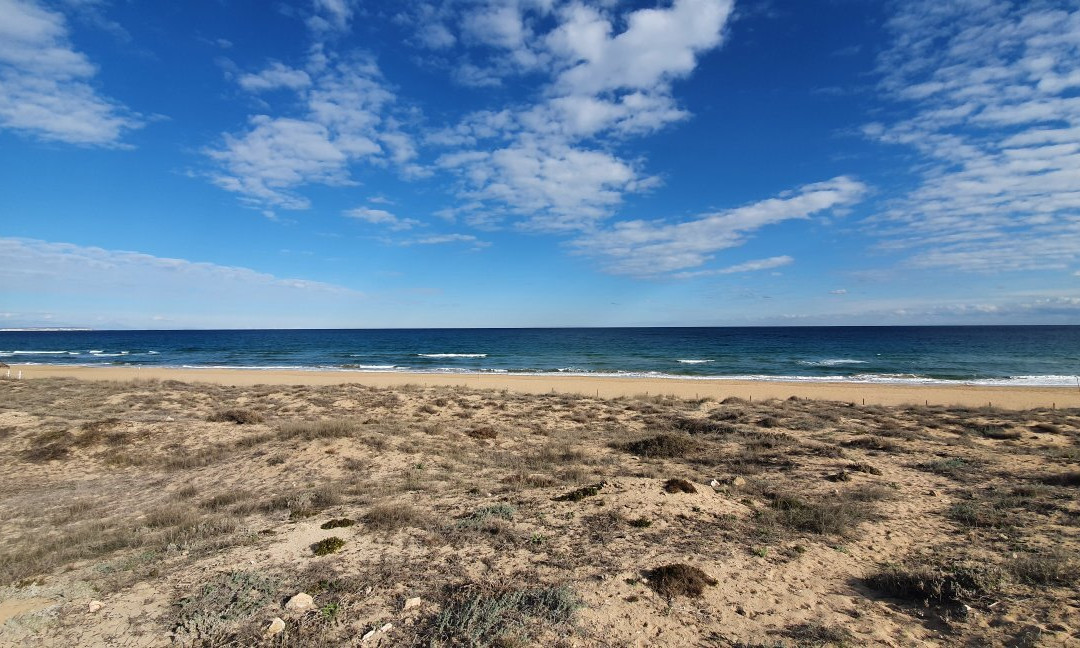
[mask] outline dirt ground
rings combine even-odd
[[[810,646],[1080,646],[1080,409],[1005,410],[926,406],[875,406],[811,400],[728,400],[529,394],[434,386],[229,386],[154,380],[122,382],[46,378],[0,382],[0,645],[9,646]]]

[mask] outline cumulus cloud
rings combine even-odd
[[[547,75],[537,102],[474,112],[455,126],[432,134],[427,142],[456,149],[440,158],[440,166],[455,173],[460,182],[458,197],[474,204],[471,222],[490,223],[509,214],[532,229],[559,231],[589,228],[610,215],[625,194],[653,188],[659,180],[641,171],[639,162],[622,159],[610,145],[630,137],[650,133],[690,116],[673,98],[671,82],[691,74],[701,54],[719,45],[732,8],[731,0],[678,0],[664,8],[623,11],[609,3],[510,2],[484,5],[464,15],[461,29],[470,44],[495,49],[500,55],[489,65],[478,65],[470,58],[457,70],[472,85],[495,85],[507,74],[524,71]]]
[[[26,0],[0,0],[0,126],[45,140],[90,146],[119,146],[125,132],[143,126],[142,119],[117,101],[99,94],[90,83],[98,70],[85,55],[72,47],[64,15],[42,3]]]
[[[806,185],[778,197],[732,209],[707,214],[679,223],[637,220],[620,222],[609,228],[580,237],[571,244],[578,252],[599,259],[609,273],[643,277],[655,276],[700,266],[711,260],[716,252],[741,245],[756,231],[767,226],[795,219],[807,219],[816,214],[849,206],[859,201],[867,191],[865,185],[849,177],[841,176],[828,181]]]
[[[922,183],[872,224],[886,249],[907,253],[910,266],[992,272],[1015,270],[1063,269],[1073,263],[1080,249],[1080,106],[1080,9],[1073,3],[1017,2],[1006,0],[963,0],[947,3],[922,0],[898,4],[898,13],[889,23],[894,43],[881,55],[882,90],[907,112],[906,118],[869,124],[863,129],[866,136],[885,142],[911,147],[923,155],[915,170]]]
[[[401,131],[389,113],[397,97],[385,86],[378,68],[370,61],[363,59],[339,59],[316,46],[303,70],[273,64],[261,72],[240,77],[239,84],[252,92],[278,88],[289,89],[302,108],[296,114],[277,116],[262,114],[250,116],[246,129],[239,133],[225,133],[222,144],[205,152],[218,167],[209,177],[220,187],[238,194],[249,205],[259,208],[307,209],[310,201],[296,190],[311,184],[346,186],[354,183],[350,172],[352,164],[365,160],[378,164],[389,162],[405,166],[417,155],[410,136]]]

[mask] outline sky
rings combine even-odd
[[[1008,0],[294,0],[192,0],[168,3],[131,0],[0,0],[0,327],[187,328],[278,328],[999,324],[1080,324],[1080,1]]]

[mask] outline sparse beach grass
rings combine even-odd
[[[888,645],[894,635],[933,645],[1005,645],[1033,634],[1058,644],[1076,640],[1080,619],[1074,593],[1080,578],[1080,412],[1073,410],[1014,411],[930,406],[866,406],[811,400],[680,399],[664,396],[602,398],[564,394],[529,395],[455,387],[275,386],[235,387],[167,381],[102,382],[42,379],[0,384],[0,600],[46,601],[38,623],[0,624],[0,644],[92,646],[110,631],[141,638],[137,645],[205,645],[328,646],[366,636],[377,645],[429,646],[820,645]],[[312,596],[308,609],[284,606],[299,592]],[[276,635],[265,634],[275,616],[285,624]]]

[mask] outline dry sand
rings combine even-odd
[[[95,380],[159,379],[241,386],[268,385],[331,385],[352,383],[385,388],[405,385],[440,386],[461,386],[480,389],[505,389],[520,393],[570,393],[608,398],[641,395],[669,395],[684,398],[714,398],[719,400],[731,396],[756,400],[792,397],[883,405],[921,404],[978,407],[990,405],[1010,409],[1028,409],[1038,407],[1080,407],[1080,390],[1076,387],[1023,387],[830,383],[815,383],[772,381],[696,380],[569,376],[524,376],[520,375],[345,372],[335,371],[199,369],[15,365],[12,371],[22,371],[25,377],[67,377]]]
[[[93,380],[47,377],[0,381],[0,617],[0,646],[408,646],[575,647],[1070,646],[1080,642],[1080,409],[1024,410],[923,406],[933,392],[952,403],[965,391],[912,390],[919,405],[904,407],[818,400],[788,400],[789,389],[828,389],[823,385],[738,385],[774,389],[785,399],[748,401],[635,396],[604,399],[605,389],[644,392],[663,382],[490,379],[508,392],[452,386],[335,384],[347,379],[412,382],[465,378],[406,375],[168,371],[140,376],[206,382]],[[24,369],[92,377],[128,378],[146,370]],[[291,610],[282,604],[299,591],[313,596],[313,610]],[[341,550],[319,557],[317,543],[337,537]],[[285,621],[282,634],[261,636],[275,616]],[[585,395],[549,392],[577,384]],[[890,388],[868,387],[864,393],[889,397]]]

